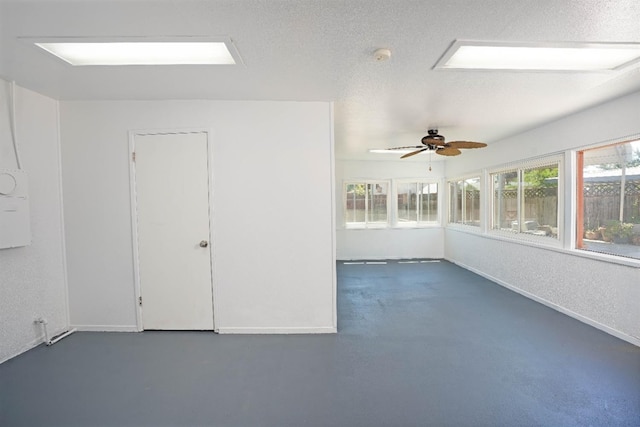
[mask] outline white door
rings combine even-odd
[[[171,134],[136,135],[134,140],[135,162],[135,185],[136,197],[139,273],[143,329],[176,330],[213,330],[212,278],[210,244],[208,146],[207,133],[177,133]]]

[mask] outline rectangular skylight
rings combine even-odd
[[[640,43],[510,43],[467,41],[455,41],[435,66],[436,69],[472,69],[505,70],[560,71],[608,71],[621,69],[640,60]]]
[[[201,41],[143,41],[91,42],[84,41],[80,42],[35,42],[36,45],[74,66],[103,65],[111,66],[120,65],[208,65],[231,64],[236,63],[225,42]]]

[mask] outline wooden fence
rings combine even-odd
[[[534,188],[525,188],[524,195],[525,199],[523,217],[525,221],[535,221],[540,225],[546,225],[552,227],[557,227],[558,217],[558,200],[556,187],[538,187]],[[499,226],[503,228],[512,228],[511,221],[517,220],[518,202],[516,188],[494,193],[494,201],[498,201],[499,212],[504,212],[502,218],[504,222]]]
[[[620,182],[593,182],[585,183],[584,190],[584,225],[585,229],[592,229],[606,225],[607,221],[620,220],[620,210],[621,188]],[[625,182],[623,217],[623,222],[640,222],[640,179]]]

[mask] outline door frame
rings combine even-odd
[[[135,140],[137,136],[179,134],[202,133],[206,134],[207,148],[208,201],[210,257],[213,322],[213,331],[218,332],[216,319],[218,295],[214,275],[214,261],[215,247],[213,223],[213,164],[212,131],[208,128],[176,128],[169,129],[129,130],[128,134],[129,144],[128,156],[129,160],[130,202],[132,244],[134,283],[134,301],[136,316],[136,328],[138,332],[143,332],[142,307],[139,303],[141,296],[141,290],[139,266],[138,226],[136,182],[136,170],[134,157],[135,149]]]

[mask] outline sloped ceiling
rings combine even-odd
[[[99,0],[59,1],[0,1],[0,77],[60,100],[175,99],[335,101],[336,158],[379,159],[367,149],[417,144],[428,128],[437,127],[449,140],[462,139],[493,143],[504,137],[585,108],[640,89],[639,67],[616,73],[444,71],[431,69],[447,48],[455,39],[540,42],[553,41],[640,42],[640,2],[636,0],[447,0],[415,1],[365,0],[361,1],[305,0],[111,1]],[[231,36],[245,64],[233,66],[170,66],[72,67],[38,50],[24,38],[40,37],[185,36]],[[375,62],[372,51],[381,47],[392,49],[390,61]]]

